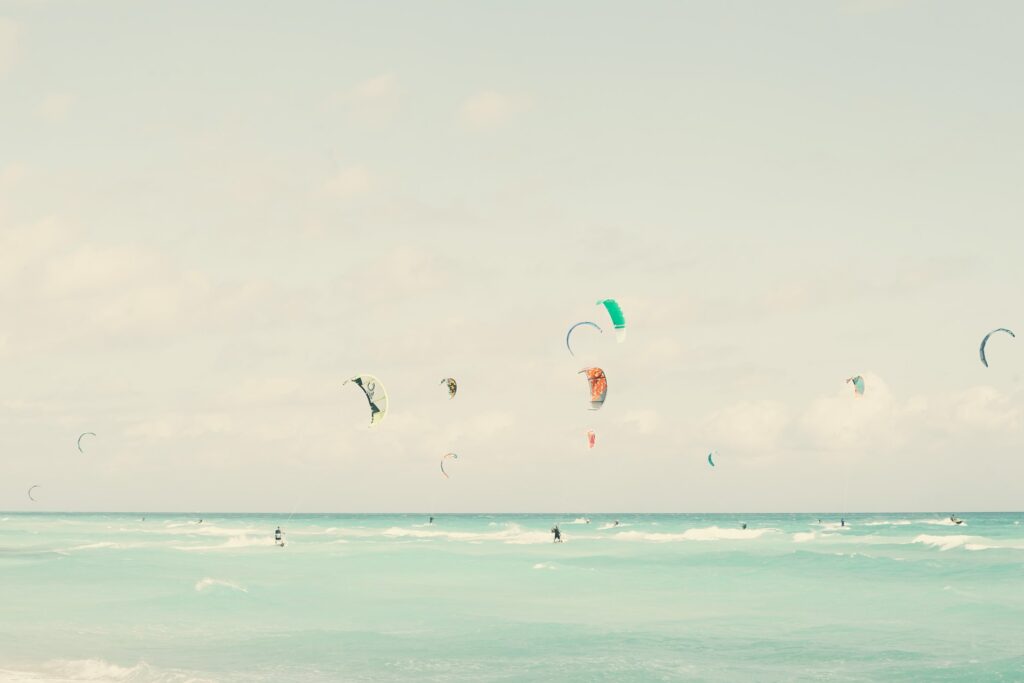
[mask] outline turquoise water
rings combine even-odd
[[[838,515],[592,515],[588,525],[581,515],[439,515],[431,526],[424,515],[206,515],[203,522],[181,515],[0,513],[0,681],[674,681],[919,681],[1024,680],[1024,514],[960,513],[966,524],[954,527],[946,515],[921,513],[847,515],[848,529],[838,528]],[[548,529],[559,522],[566,542],[553,545]],[[276,548],[271,534],[280,523],[288,545]]]

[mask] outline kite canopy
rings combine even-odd
[[[449,377],[441,380],[441,385],[447,385],[450,400],[454,398],[457,392],[457,381],[453,378]]]
[[[1011,330],[1004,328],[998,328],[985,335],[980,345],[979,352],[981,361],[986,368],[988,364],[986,356],[986,345],[990,337],[997,332],[1003,332],[1008,334],[1015,339],[1015,335]]]
[[[604,402],[606,397],[608,387],[606,375],[602,369],[597,367],[589,367],[578,372],[585,373],[589,383],[590,389],[590,396],[591,410],[596,410],[600,409]]]
[[[79,435],[77,442],[77,447],[79,451],[84,453],[82,446],[82,441],[83,437],[87,436],[91,436],[95,437],[97,435],[92,432],[86,432]]]
[[[446,479],[450,477],[445,470],[445,461],[449,459],[453,459],[457,460],[458,458],[457,454],[449,452],[445,454],[442,458],[440,462],[440,468],[443,475]]]
[[[581,326],[591,326],[597,329],[599,333],[603,334],[603,330],[595,323],[590,321],[583,321],[575,324],[570,327],[566,335],[566,345],[571,355],[575,355],[570,343],[570,339],[573,332],[577,328]]]
[[[32,492],[35,488],[39,488],[41,486],[39,485],[32,485],[28,490],[28,496],[32,501],[36,501],[36,499],[32,496]]]
[[[598,300],[597,305],[603,305],[607,311],[612,321],[616,334],[616,338],[619,343],[624,341],[626,334],[626,325],[624,316],[620,306],[616,300],[611,299]]]
[[[707,459],[707,460],[710,466],[715,467],[715,464],[713,460],[713,455],[715,454],[715,451],[709,452]]]
[[[371,412],[371,418],[370,427],[374,426],[383,420],[388,410],[388,396],[386,391],[383,386],[375,376],[369,375],[359,375],[345,381],[344,385],[350,381],[356,384],[364,393],[368,401]]]
[[[863,395],[865,390],[865,384],[863,378],[859,375],[846,379],[846,383],[852,383],[854,387],[855,393],[858,395]]]
[[[587,434],[588,442],[588,448],[593,449],[595,445],[596,436],[594,430],[588,430]]]

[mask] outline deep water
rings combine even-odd
[[[9,681],[792,681],[1024,681],[1024,513],[960,513],[966,523],[955,527],[944,513],[849,514],[843,529],[836,514],[738,515],[591,515],[589,525],[582,514],[438,515],[431,526],[426,515],[201,515],[163,514],[0,514],[0,680]],[[566,542],[553,545],[549,528],[559,522]],[[281,524],[287,546],[274,546],[273,529]]]

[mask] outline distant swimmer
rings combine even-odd
[[[551,530],[554,536],[553,542],[558,543],[562,542],[560,527],[556,524]]]
[[[201,524],[203,523],[203,519],[199,519],[197,523],[197,524]]]
[[[591,522],[592,521],[588,518],[585,518],[585,522],[586,524],[590,524]]]
[[[746,523],[742,523],[741,527],[744,531],[745,530],[747,529],[747,525]]]
[[[428,524],[433,524],[434,520],[434,518],[435,517],[431,516],[429,518]]]
[[[613,524],[613,528],[615,526],[619,526],[620,523],[619,520],[614,520]]]
[[[283,533],[279,525],[275,531],[274,538],[275,536],[275,544],[283,547],[284,545],[283,537]]]

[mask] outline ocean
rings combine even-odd
[[[685,514],[439,514],[431,525],[426,514],[379,515],[221,514],[0,514],[0,681],[284,681],[1024,681],[1024,513],[958,513],[965,523],[954,526],[947,513],[848,514],[843,528],[836,513],[713,515]],[[549,530],[558,523],[565,543],[554,544]],[[274,545],[275,526],[283,528],[286,546]]]

